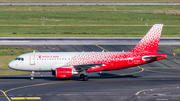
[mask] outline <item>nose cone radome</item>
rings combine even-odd
[[[14,69],[15,69],[15,62],[13,61],[11,61],[8,65],[9,68]]]

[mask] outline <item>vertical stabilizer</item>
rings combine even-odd
[[[163,24],[155,24],[147,33],[143,38],[134,48],[135,49],[133,49],[128,52],[149,52],[156,53],[157,51],[158,46],[160,38],[160,37],[162,30]]]

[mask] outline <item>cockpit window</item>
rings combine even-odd
[[[24,61],[24,58],[17,58],[14,60]]]
[[[24,58],[21,58],[21,61],[24,61]]]

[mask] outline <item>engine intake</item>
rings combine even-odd
[[[59,78],[67,78],[72,77],[73,73],[73,72],[72,68],[56,68],[56,77]]]

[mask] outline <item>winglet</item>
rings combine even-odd
[[[162,30],[163,24],[155,24],[147,33],[143,38],[134,48],[135,49],[133,49],[128,52],[143,52],[141,51],[145,52],[149,52],[156,53],[157,51],[158,46],[160,38],[160,37]]]

